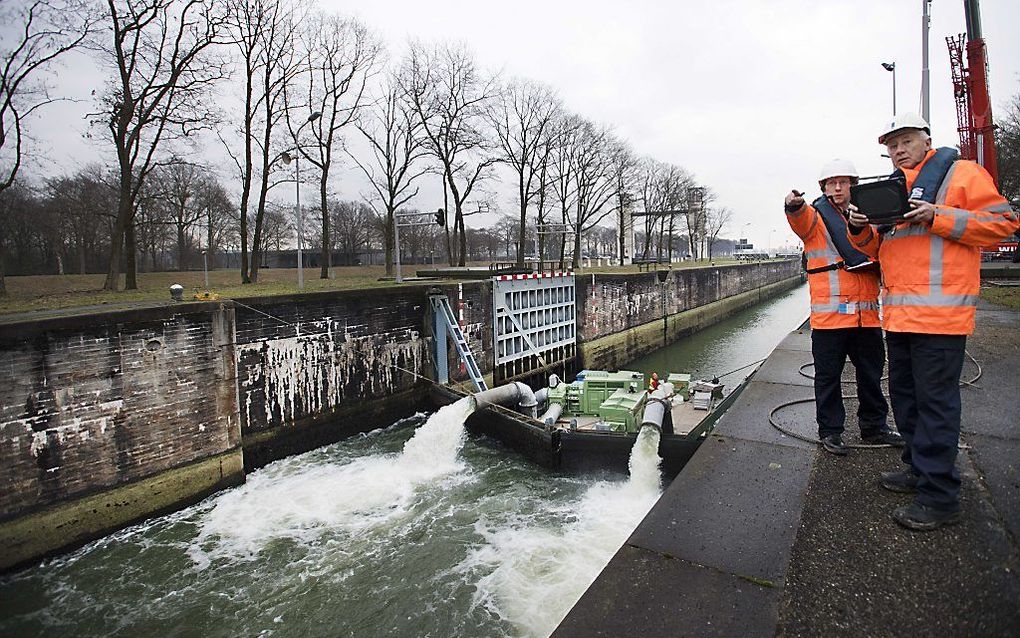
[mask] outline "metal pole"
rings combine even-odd
[[[202,254],[203,254],[203,263],[204,275],[205,287],[208,291],[209,286],[208,271],[208,267],[207,263],[208,259],[208,250],[204,250]]]
[[[401,265],[400,258],[399,229],[399,219],[394,212],[394,244],[396,273],[396,283],[402,283]]]
[[[921,112],[922,117],[926,122],[930,122],[929,101],[929,71],[928,38],[930,22],[929,13],[929,5],[931,0],[922,0],[922,70],[921,93]]]
[[[894,118],[897,112],[896,101],[896,68],[894,64],[892,71],[892,100],[893,112]]]
[[[302,214],[300,204],[300,185],[299,152],[295,152],[295,159],[296,185],[296,208],[297,230],[297,255],[298,277],[298,288],[302,290],[304,286],[302,252],[302,235],[303,231]]]

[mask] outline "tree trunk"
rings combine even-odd
[[[184,225],[180,223],[176,224],[177,228],[178,263],[178,272],[185,272],[185,240]]]
[[[206,264],[208,269],[215,269],[215,263],[213,246],[214,236],[212,227],[211,210],[207,209],[208,217],[206,245]]]
[[[137,290],[137,269],[136,258],[137,252],[135,228],[133,216],[129,220],[125,228],[124,242],[125,260],[125,290]]]
[[[524,246],[526,234],[526,218],[527,210],[525,192],[522,174],[519,186],[519,195],[521,204],[518,234],[518,241],[516,261],[518,267],[523,267],[525,253]]]
[[[574,231],[574,248],[572,260],[572,266],[575,271],[579,268],[580,260],[580,253],[581,241],[580,224],[577,224]]]
[[[320,279],[328,279],[331,265],[331,249],[329,219],[327,203],[327,188],[328,168],[323,168],[320,178],[320,206],[322,221],[322,241],[320,275]]]
[[[459,255],[457,266],[464,267],[466,264],[466,232],[461,203],[462,202],[458,201],[456,202],[458,225]]]
[[[0,297],[7,297],[7,292],[5,280],[5,265],[6,252],[3,241],[0,241]]]
[[[102,289],[110,291],[116,291],[119,285],[121,260],[126,227],[132,211],[129,192],[130,185],[125,186],[123,178],[118,207],[118,213],[111,236],[111,248],[107,274]]]
[[[384,242],[385,250],[385,256],[386,276],[394,276],[394,231],[393,225],[395,222],[395,208],[391,205],[387,206],[385,229],[385,238]]]

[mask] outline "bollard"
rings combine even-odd
[[[179,302],[183,300],[183,296],[184,288],[182,285],[176,283],[170,286],[170,290],[171,300],[175,302]]]

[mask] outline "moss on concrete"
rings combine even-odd
[[[80,498],[64,502],[0,523],[0,545],[4,550],[0,557],[0,571],[5,571],[34,561],[57,552],[67,550],[149,517],[180,509],[224,488],[244,483],[243,462],[241,448],[236,449],[140,480]]]

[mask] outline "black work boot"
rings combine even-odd
[[[915,531],[932,531],[944,525],[951,525],[959,521],[960,515],[959,510],[943,510],[922,505],[915,502],[910,504],[896,508],[892,514],[893,519],[902,526]]]
[[[897,432],[888,429],[864,436],[862,433],[862,440],[865,444],[872,445],[891,445],[889,446],[900,448],[905,446],[905,441],[901,435]]]
[[[849,448],[842,442],[841,435],[837,434],[831,434],[820,439],[821,444],[826,451],[837,456],[845,456],[849,454]]]
[[[919,478],[911,469],[906,470],[885,472],[882,473],[880,482],[882,487],[890,491],[898,493],[916,493]]]

